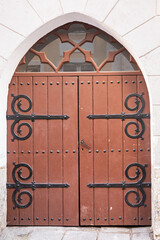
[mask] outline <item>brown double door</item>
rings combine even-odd
[[[8,225],[54,225],[63,226],[94,225],[151,225],[150,182],[150,145],[149,102],[147,90],[143,77],[139,74],[128,74],[77,76],[38,74],[16,73],[10,84],[8,99],[8,110],[7,114],[8,126],[8,177],[7,182],[8,194],[7,198],[8,204],[8,215],[7,219]]]

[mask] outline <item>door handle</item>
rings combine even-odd
[[[86,144],[84,140],[80,140],[82,141],[80,142],[82,146],[87,148],[90,149],[91,147],[90,146]]]

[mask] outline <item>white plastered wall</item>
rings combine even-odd
[[[28,49],[40,38],[55,28],[68,22],[77,21],[81,21],[92,24],[109,33],[125,46],[134,57],[141,68],[147,84],[150,97],[151,117],[151,157],[152,165],[152,220],[155,239],[160,239],[160,125],[159,121],[160,117],[160,95],[159,91],[160,87],[160,35],[159,31],[160,27],[160,0],[44,0],[0,0],[0,37],[1,41],[0,48],[0,80],[1,84],[0,91],[0,230],[6,227],[6,145],[6,138],[7,134],[6,127],[6,113],[7,103],[8,85],[15,70],[19,62]]]

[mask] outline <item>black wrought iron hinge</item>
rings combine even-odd
[[[11,132],[13,137],[12,141],[16,140],[14,139],[21,140],[25,140],[29,138],[31,136],[32,132],[32,128],[30,124],[26,122],[23,122],[18,125],[17,130],[17,134],[15,133],[14,129],[16,124],[19,123],[20,120],[30,120],[33,122],[36,120],[44,120],[42,119],[51,120],[55,120],[62,119],[66,120],[70,117],[67,115],[37,115],[33,113],[31,115],[21,114],[17,112],[15,108],[16,102],[17,100],[17,106],[18,110],[24,113],[30,111],[32,108],[32,102],[30,98],[28,96],[24,95],[20,95],[14,96],[14,94],[12,94],[13,99],[11,104],[11,108],[13,113],[13,115],[8,115],[6,116],[7,120],[14,120],[14,121],[11,126]],[[19,136],[20,135],[22,134],[22,129],[20,129],[24,126],[26,126],[28,129],[28,133],[27,135],[23,137]],[[20,106],[23,104],[21,103],[22,99],[28,100],[27,101],[29,106],[27,107],[29,108],[24,109]],[[19,135],[17,135],[18,133]]]
[[[146,176],[146,172],[145,167],[148,165],[144,165],[144,166],[138,163],[133,163],[129,165],[128,165],[126,169],[125,170],[125,175],[128,179],[133,180],[138,179],[141,173],[142,177],[136,182],[132,183],[132,182],[127,183],[124,181],[121,182],[123,183],[89,183],[87,186],[90,188],[122,188],[122,190],[126,189],[127,188],[135,188],[141,192],[142,198],[141,200],[140,197],[140,196],[138,191],[132,190],[128,191],[125,195],[125,201],[128,205],[132,207],[136,207],[145,206],[146,195],[144,189],[142,188],[149,188],[151,187],[151,183],[145,183],[144,181]],[[131,193],[136,195],[136,204],[129,202],[128,197]],[[130,177],[128,173],[131,167],[136,167],[136,172],[134,177]]]
[[[140,95],[136,93],[134,93],[129,95],[128,95],[125,100],[124,104],[127,110],[128,109],[129,111],[133,111],[137,110],[137,112],[133,114],[127,114],[124,112],[123,112],[120,114],[110,114],[92,115],[88,115],[87,118],[90,119],[120,119],[123,121],[126,119],[134,119],[138,121],[136,122],[132,121],[127,123],[125,127],[125,132],[127,136],[134,139],[135,138],[139,138],[143,139],[143,135],[145,130],[145,125],[143,120],[141,119],[150,118],[150,114],[148,112],[147,114],[143,113],[145,106],[145,102],[143,96],[144,92]],[[128,100],[133,97],[137,97],[136,98],[135,102],[136,106],[132,108],[131,109],[128,105]],[[128,127],[131,125],[135,125],[136,129],[135,130],[135,135],[131,135],[128,131]],[[139,110],[139,107],[141,101],[141,106]],[[139,122],[141,126],[141,131],[140,129]]]
[[[34,190],[38,188],[68,188],[70,185],[67,183],[37,183],[33,181],[30,183],[23,183],[19,181],[16,177],[16,171],[19,178],[20,179],[24,181],[30,179],[32,176],[32,171],[31,167],[27,164],[25,163],[21,163],[17,164],[14,162],[13,161],[14,167],[12,172],[12,176],[14,183],[7,183],[7,188],[10,189],[15,189],[12,195],[12,200],[14,204],[14,209],[18,207],[19,208],[26,208],[30,206],[32,202],[32,194],[28,191],[24,190],[20,192],[21,189],[30,189]],[[29,174],[28,175],[27,177],[23,177],[22,174],[22,169],[23,167],[28,169]],[[29,199],[28,203],[27,204],[23,204],[22,201],[22,195],[27,195]],[[16,196],[19,191],[18,197],[16,197]]]

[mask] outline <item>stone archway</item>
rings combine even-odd
[[[114,225],[151,225],[150,172],[150,145],[149,100],[146,85],[139,69],[130,53],[111,36],[103,32],[91,25],[80,22],[72,22],[52,31],[37,41],[22,59],[13,77],[9,87],[7,118],[8,122],[7,174],[8,204],[7,225],[58,225],[62,226],[91,225],[107,226]],[[91,113],[101,113],[101,115],[87,115]],[[90,185],[88,181],[98,183]],[[79,214],[81,221],[77,222]],[[43,204],[45,211],[41,211]],[[82,143],[87,141],[89,145]],[[117,202],[115,196],[120,199]],[[119,138],[115,137],[118,132]],[[43,134],[42,143],[40,140]],[[41,194],[41,199],[37,198]]]
[[[24,38],[20,40],[18,44],[21,42],[22,44],[18,46],[17,51],[13,50],[10,56],[7,64],[4,64],[5,68],[3,72],[1,72],[1,77],[5,83],[1,89],[3,94],[1,94],[3,102],[3,104],[1,105],[3,116],[1,119],[2,133],[1,149],[3,149],[1,153],[2,167],[2,172],[5,177],[5,173],[6,151],[6,145],[4,141],[6,138],[6,133],[4,130],[5,123],[5,119],[7,88],[7,84],[10,80],[17,65],[20,59],[31,45],[41,36],[48,32],[51,26],[55,21],[55,19],[48,23],[43,25],[35,32],[31,35],[26,38],[27,41],[24,40]],[[71,13],[62,16],[61,19],[64,24],[64,18],[67,23],[72,19],[76,20],[75,19],[79,20],[83,18],[84,19],[94,25],[96,25],[102,29],[104,29],[111,33],[112,32],[112,35],[120,41],[134,56],[144,74],[147,83],[148,83],[147,79],[148,79],[146,74],[147,70],[145,68],[149,62],[147,57],[139,59],[133,54],[133,50],[127,47],[127,43],[131,42],[119,36],[114,32],[110,31],[108,27],[104,24],[99,23],[98,21],[91,18],[80,13]],[[153,135],[160,134],[156,132],[157,128],[156,129],[152,126],[152,147],[153,143],[158,144],[158,138],[153,137]],[[151,63],[153,62],[155,57],[159,50],[157,49],[147,56],[151,56]],[[148,72],[148,75],[157,75],[159,71],[155,68]],[[151,109],[152,119],[157,116],[155,113],[158,108],[154,107],[152,112],[152,104]],[[156,151],[154,147],[152,154],[152,159],[155,164],[158,162],[155,161],[156,155]],[[151,101],[153,98],[153,104],[159,103],[156,97],[151,94]],[[3,210],[3,214],[5,211],[5,205],[3,202],[4,194],[1,195],[2,199],[1,203]],[[158,86],[158,79],[153,77],[149,77],[152,83],[155,78],[155,85]],[[154,171],[155,179],[159,176],[158,174],[159,168],[157,164],[156,171]],[[159,222],[155,218],[153,226],[158,229]],[[5,216],[1,216],[2,222],[2,227],[6,226],[5,225]],[[156,23],[156,19],[155,17],[151,23],[154,26]],[[150,84],[149,92],[154,90]],[[135,52],[138,53],[138,49],[134,48]],[[57,22],[58,18],[57,17],[56,23],[60,24],[60,22]],[[2,189],[4,193],[4,186],[3,184]],[[159,190],[157,186],[157,195]],[[157,229],[155,233],[159,234]],[[155,122],[156,125],[159,122]],[[155,193],[153,196],[157,196]],[[158,203],[156,208],[158,208]],[[154,213],[156,211],[153,211],[153,215]],[[48,25],[48,29],[46,28]],[[16,43],[15,46],[16,48]]]

